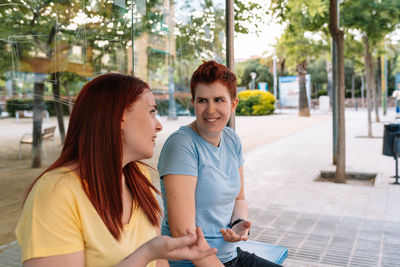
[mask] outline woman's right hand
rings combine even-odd
[[[206,242],[204,236],[200,227],[196,227],[196,233],[193,233],[189,228],[184,236],[175,238],[167,236],[158,236],[154,238],[148,242],[149,251],[155,259],[183,260],[199,260],[214,254],[218,251],[214,248],[205,247],[204,245]]]
[[[207,243],[199,226],[194,234],[191,230],[187,230],[185,235],[180,237],[158,236],[145,243],[117,265],[118,267],[133,266],[145,266],[150,262],[158,259],[181,260],[200,260],[216,253],[217,249],[203,245]]]

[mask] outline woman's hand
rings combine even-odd
[[[173,238],[168,236],[158,236],[154,238],[148,242],[149,247],[149,251],[153,254],[154,259],[184,260],[199,260],[214,254],[217,252],[217,249],[203,245],[207,243],[200,227],[196,227],[196,233],[194,233],[188,229],[185,236]]]
[[[230,242],[246,241],[248,238],[248,234],[251,226],[251,222],[247,220],[244,220],[236,224],[231,228],[225,229],[221,228],[220,231],[222,234],[225,241]]]

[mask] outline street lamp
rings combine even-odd
[[[252,89],[255,89],[255,79],[257,75],[256,72],[251,72],[250,75],[252,79]]]

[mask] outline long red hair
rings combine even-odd
[[[161,211],[153,192],[160,193],[143,174],[139,168],[137,162],[131,162],[122,169],[122,154],[121,123],[124,111],[149,87],[145,82],[135,77],[114,73],[110,73],[98,77],[87,83],[82,89],[75,102],[70,118],[68,130],[60,157],[35,180],[28,189],[27,196],[36,182],[45,172],[76,162],[79,167],[81,182],[85,192],[101,218],[113,236],[118,240],[123,227],[122,218],[123,207],[122,202],[122,175],[124,175],[127,186],[131,191],[137,206],[143,210],[152,225],[159,226]]]

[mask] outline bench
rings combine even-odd
[[[250,253],[253,253],[262,258],[266,259],[270,261],[278,264],[282,264],[285,259],[286,259],[288,255],[288,251],[287,248],[262,242],[261,242],[250,240],[247,241],[241,241],[237,243],[236,243],[238,248],[239,246],[241,249]]]
[[[50,141],[51,139],[54,143],[55,141],[55,139],[54,138],[56,126],[52,126],[44,129],[42,135],[42,143],[46,141]],[[33,137],[31,133],[25,133],[21,138],[19,144],[19,159],[21,159],[22,158],[21,153],[21,147],[23,144],[27,144],[32,145],[33,141]],[[45,154],[46,155],[47,155],[45,150],[43,145],[42,147]]]
[[[15,117],[17,122],[18,122],[20,118],[33,118],[33,111],[25,110],[16,110],[15,113]],[[49,112],[46,110],[43,111],[43,116],[47,122],[49,119]]]

